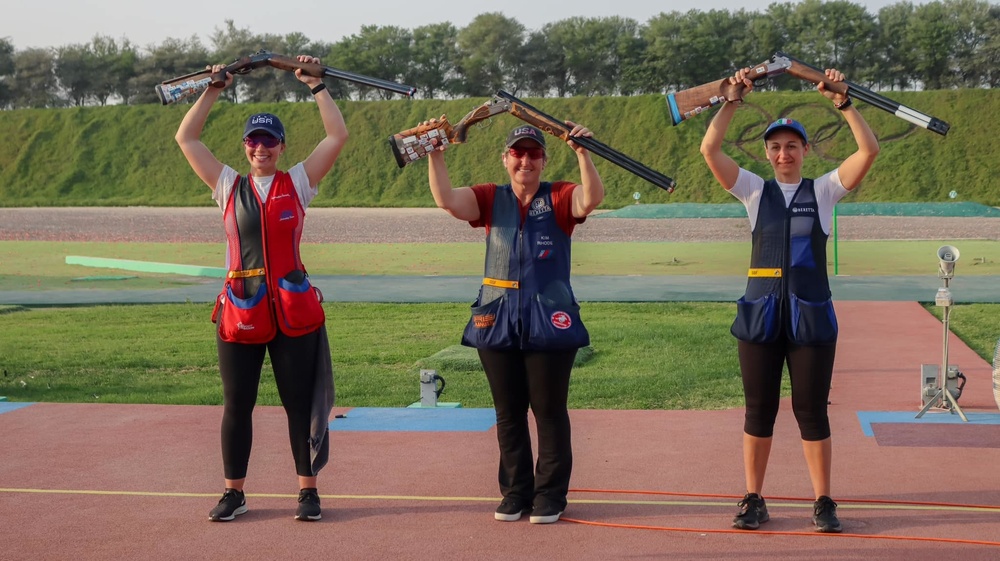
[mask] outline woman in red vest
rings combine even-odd
[[[570,249],[572,232],[604,199],[604,185],[587,150],[570,140],[566,143],[575,151],[581,178],[579,184],[565,181],[543,182],[540,177],[548,161],[543,132],[525,124],[509,132],[500,160],[510,179],[504,186],[491,183],[453,189],[441,150],[429,154],[429,182],[436,204],[456,218],[486,230],[486,264],[483,284],[462,338],[462,344],[476,348],[490,386],[496,412],[499,450],[499,485],[503,498],[494,515],[496,521],[515,521],[530,512],[530,523],[548,524],[558,521],[565,509],[572,466],[570,423],[567,405],[570,374],[578,348],[589,345],[589,335],[579,315],[579,306],[570,287]],[[535,418],[538,438],[538,463],[533,466],[527,413],[530,408]],[[568,122],[571,137],[593,135],[587,128]]]
[[[329,447],[328,420],[333,401],[332,369],[320,293],[312,287],[299,256],[299,244],[307,205],[318,194],[317,184],[330,171],[348,137],[343,117],[321,79],[295,71],[296,77],[312,91],[326,134],[308,157],[285,172],[278,169],[278,162],[285,149],[285,130],[277,116],[263,112],[249,117],[242,136],[249,172],[244,175],[221,163],[199,139],[211,107],[234,78],[228,74],[224,88],[208,88],[186,114],[175,138],[192,169],[209,188],[222,211],[227,235],[227,279],[212,316],[217,325],[217,345],[223,389],[222,451],[226,492],[210,513],[210,521],[228,521],[248,511],[243,491],[252,442],[252,418],[265,352],[270,358],[278,391],[288,419],[288,428],[300,489],[295,519],[308,521],[321,519],[320,499],[317,490],[317,473],[326,463]],[[320,64],[319,58],[299,55],[299,62]],[[220,72],[225,66],[216,64],[211,71]]]

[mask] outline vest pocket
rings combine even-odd
[[[580,317],[580,307],[574,299],[567,305],[561,305],[550,299],[538,294],[530,300],[529,316],[527,324],[528,333],[525,350],[558,350],[577,349],[589,345],[589,334]]]
[[[317,329],[325,322],[325,313],[321,303],[322,299],[318,290],[311,285],[308,276],[298,275],[302,282],[294,282],[288,279],[292,274],[278,280],[278,295],[276,302],[283,332],[290,336],[301,336]]]
[[[805,345],[820,345],[836,343],[838,334],[838,325],[833,305],[831,298],[821,302],[813,302],[802,299],[792,293],[790,303],[792,335],[792,339],[796,344]]]
[[[462,341],[463,345],[481,349],[504,350],[516,347],[517,337],[508,320],[510,316],[508,295],[504,294],[498,298],[484,305],[478,305],[478,300],[471,308],[471,317],[463,332]]]
[[[247,299],[235,297],[231,286],[227,283],[222,294],[217,299],[216,309],[213,313],[213,321],[217,320],[219,336],[223,341],[237,343],[253,344],[266,343],[274,337],[275,331],[268,302],[266,285],[262,283],[253,297]]]
[[[754,343],[769,343],[775,341],[778,331],[778,300],[775,294],[768,294],[760,298],[748,301],[745,295],[736,302],[737,308],[737,314],[731,329],[732,335],[742,341]]]

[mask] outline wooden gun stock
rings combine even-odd
[[[396,163],[401,168],[422,158],[427,156],[436,149],[445,148],[453,141],[449,140],[454,136],[454,130],[448,121],[446,115],[434,123],[422,124],[389,136],[388,141]]]
[[[452,126],[445,116],[433,123],[419,125],[392,135],[387,139],[397,165],[401,168],[427,156],[436,149],[466,142],[469,127],[492,117],[497,114],[510,111],[510,104],[503,100],[493,98],[465,115],[456,125]]]
[[[742,100],[746,87],[744,83],[731,84],[727,78],[668,94],[666,98],[672,124],[676,126],[680,123],[694,117],[711,108],[727,101],[737,101]],[[775,66],[770,60],[752,68],[748,76],[752,81],[756,82],[784,70]]]
[[[222,88],[225,84],[227,74],[245,74],[256,68],[267,65],[269,58],[273,56],[265,51],[260,51],[252,55],[242,57],[228,65],[217,73],[213,73],[209,70],[198,71],[165,81],[155,86],[156,92],[162,104],[166,105],[174,103],[200,93],[209,87]]]

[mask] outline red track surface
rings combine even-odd
[[[831,418],[834,429],[834,490],[846,534],[835,536],[811,533],[810,502],[780,498],[808,498],[811,491],[789,402],[782,403],[765,491],[772,520],[758,532],[727,532],[743,482],[740,445],[743,411],[574,411],[575,489],[638,490],[701,495],[662,495],[573,492],[565,517],[576,520],[647,528],[598,527],[566,521],[548,526],[495,522],[497,453],[494,432],[333,432],[331,462],[320,478],[325,518],[316,524],[293,521],[296,487],[281,409],[258,407],[255,419],[255,444],[247,487],[249,512],[230,523],[208,523],[206,515],[222,492],[218,437],[219,407],[68,404],[37,404],[0,415],[0,559],[372,559],[865,559],[1000,559],[1000,487],[998,480],[1000,425],[931,424],[881,425],[873,438],[863,435],[857,411],[919,411],[920,364],[941,362],[941,324],[915,303],[838,302],[842,332],[832,393]],[[966,413],[995,413],[990,366],[954,337],[950,341],[950,362],[959,365],[969,381],[959,403]],[[887,504],[893,501],[993,505],[994,510]],[[983,546],[946,540],[994,542]]]

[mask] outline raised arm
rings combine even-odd
[[[227,74],[225,84],[222,88],[210,87],[206,89],[188,111],[183,119],[175,136],[176,141],[192,169],[204,183],[214,190],[224,166],[204,144],[200,139],[208,115],[212,107],[222,93],[223,89],[231,84],[233,79],[232,75]],[[226,66],[222,65],[215,65],[211,67],[213,74],[220,71]]]
[[[865,120],[846,94],[836,93],[827,89],[823,82],[819,82],[816,89],[833,102],[842,112],[851,130],[857,144],[858,150],[845,159],[838,168],[838,174],[843,185],[847,190],[852,190],[859,185],[871,167],[880,150],[877,139]],[[835,69],[825,69],[825,75],[831,82],[841,82],[845,80],[844,75]]]
[[[445,146],[432,151],[428,154],[428,176],[430,189],[435,202],[439,208],[443,209],[456,218],[465,221],[474,221],[480,218],[479,209],[475,194],[471,188],[467,187],[453,188],[448,173],[443,154]],[[433,119],[428,122],[432,124],[437,122]],[[436,139],[432,142],[437,143]]]
[[[722,147],[725,136],[733,118],[736,109],[740,102],[733,102],[727,101],[722,106],[711,121],[701,144],[700,150],[708,166],[717,180],[727,191],[735,186],[739,173],[739,166],[736,161],[723,152]],[[752,91],[753,82],[746,77],[751,68],[745,68],[738,71],[734,76],[729,78],[730,84],[735,85],[742,81],[746,88],[744,95]]]
[[[328,89],[325,88],[313,95],[320,114],[326,135],[303,162],[304,167],[311,186],[316,186],[325,175],[330,171],[349,136],[343,116],[333,99]],[[298,79],[312,89],[323,83],[322,78],[304,74],[302,69],[296,69],[295,74]],[[299,55],[295,58],[300,62],[319,64],[321,59],[305,55]]]
[[[603,200],[605,193],[603,182],[593,162],[589,151],[571,140],[565,141],[576,153],[580,170],[581,180],[580,186],[573,190],[572,198],[573,216],[577,218],[583,218],[589,215]],[[566,120],[566,125],[571,128],[570,137],[577,136],[592,137],[593,133],[587,128]]]

